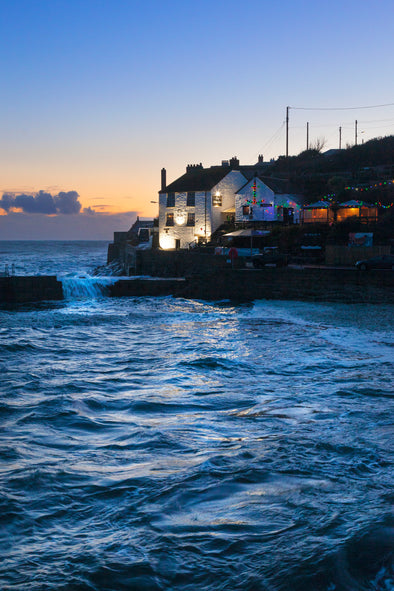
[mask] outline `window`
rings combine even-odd
[[[187,222],[187,226],[194,226],[195,224],[195,214],[193,213],[188,213]]]
[[[169,226],[174,226],[174,214],[172,213],[167,213],[166,218],[166,225]]]
[[[189,206],[195,206],[195,192],[187,192],[187,200],[186,205]]]
[[[167,194],[167,207],[174,207],[175,205],[175,193],[172,192]]]
[[[222,205],[222,196],[219,194],[217,194],[212,196],[212,203],[213,207],[221,207]]]
[[[248,205],[244,205],[242,208],[243,214],[245,216],[249,216],[250,212],[250,207]]]

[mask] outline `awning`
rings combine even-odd
[[[270,234],[270,231],[257,230],[253,229],[245,229],[241,230],[237,230],[223,235],[225,237],[251,237],[266,236]]]
[[[327,202],[322,200],[311,204],[304,207],[304,209],[316,209],[327,208],[331,205]]]
[[[235,206],[234,206],[232,207],[231,207],[227,209],[223,210],[223,213],[235,213]]]
[[[344,202],[339,205],[341,207],[357,208],[366,207],[374,207],[372,206],[374,205],[363,202],[360,202],[356,200],[352,200],[350,201]]]

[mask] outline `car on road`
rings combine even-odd
[[[289,262],[289,258],[288,255],[279,252],[277,248],[273,247],[266,247],[261,254],[257,254],[252,256],[252,263],[254,268],[262,268],[267,265],[279,267],[287,266]]]
[[[358,261],[355,264],[356,268],[362,271],[366,271],[372,269],[383,269],[394,270],[394,255],[380,255],[372,258]]]

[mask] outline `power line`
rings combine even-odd
[[[394,106],[394,103],[387,103],[389,104],[372,105],[368,106],[350,107],[334,107],[336,108],[330,107],[325,108],[319,107],[288,107],[289,109],[298,110],[333,110],[331,111],[338,110],[355,110],[364,109],[379,108],[383,107]]]

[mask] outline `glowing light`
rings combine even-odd
[[[180,210],[178,210],[175,214],[175,221],[177,225],[182,225],[185,223],[186,219],[186,215],[184,211]]]
[[[160,247],[165,250],[168,249],[174,248],[175,247],[175,243],[173,238],[167,235],[161,235],[160,238],[159,243],[160,241]]]

